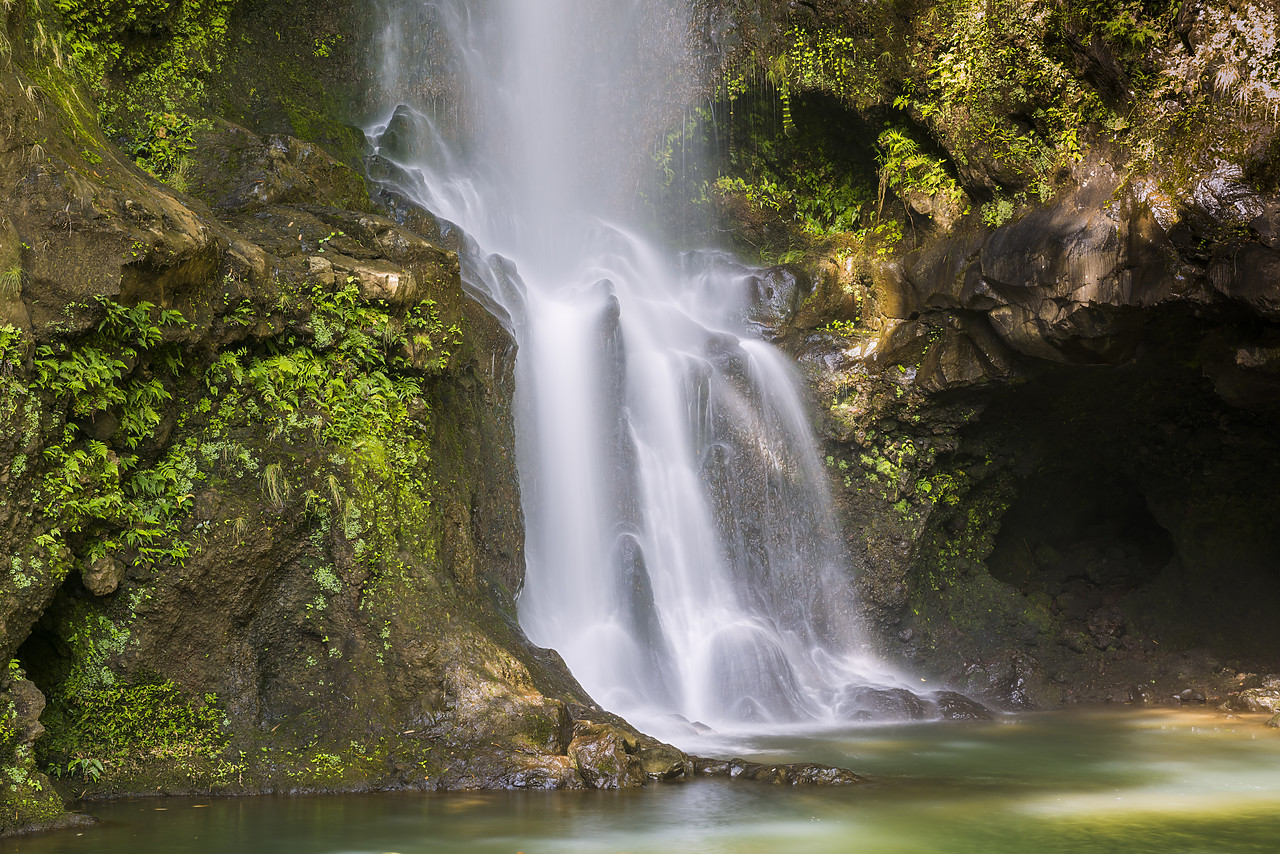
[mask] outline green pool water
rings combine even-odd
[[[1163,852],[1274,852],[1280,849],[1280,730],[1265,728],[1257,715],[1237,718],[1179,712],[1076,712],[1012,716],[992,723],[936,723],[732,738],[698,744],[698,749],[768,761],[816,761],[842,765],[874,778],[874,783],[857,787],[795,789],[722,781],[664,785],[633,792],[542,792],[131,801],[87,806],[99,825],[0,843],[2,850],[35,853],[142,854],[146,852],[318,852],[345,854],[433,852],[629,852],[895,852]]]

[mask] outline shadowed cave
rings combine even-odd
[[[987,565],[993,576],[1048,604],[1067,631],[1077,630],[1118,645],[1130,634],[1185,648],[1203,648],[1215,656],[1263,665],[1272,651],[1271,616],[1280,605],[1280,572],[1274,527],[1280,505],[1280,467],[1276,460],[1274,421],[1263,396],[1249,397],[1235,391],[1251,384],[1260,388],[1274,375],[1239,378],[1249,330],[1209,324],[1190,314],[1160,317],[1131,362],[1116,367],[1043,366],[1025,383],[1002,390],[979,422],[965,432],[964,450],[991,461],[987,482],[1002,491],[1008,502]]]

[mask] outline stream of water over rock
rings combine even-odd
[[[387,107],[366,129],[377,153],[374,171],[384,183],[460,229],[464,286],[509,326],[517,341],[519,466],[527,531],[527,575],[519,600],[520,621],[533,641],[557,649],[598,702],[637,721],[656,721],[674,713],[718,726],[828,719],[851,686],[895,682],[884,668],[859,658],[848,562],[836,529],[799,384],[787,360],[756,335],[752,309],[789,285],[713,250],[679,254],[666,250],[631,223],[635,188],[665,108],[687,92],[692,75],[687,4],[665,0],[489,0],[388,0],[385,4],[380,73]]]

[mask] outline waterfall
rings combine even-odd
[[[677,714],[718,726],[824,720],[852,685],[865,684],[849,572],[797,378],[787,360],[753,333],[752,312],[763,275],[718,252],[668,252],[635,226],[628,209],[655,131],[689,79],[688,14],[679,0],[389,0],[384,3],[380,76],[386,107],[366,128],[376,154],[372,175],[461,230],[464,286],[510,327],[520,347],[517,361],[519,465],[527,531],[527,574],[518,602],[520,622],[533,642],[557,649],[586,689],[605,706],[641,723]]]

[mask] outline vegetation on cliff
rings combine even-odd
[[[858,562],[863,606],[887,653],[1013,705],[1038,705],[1066,697],[1151,701],[1197,673],[1204,693],[1222,692],[1210,654],[1243,668],[1276,666],[1254,623],[1230,616],[1280,604],[1280,583],[1259,556],[1271,547],[1258,525],[1277,505],[1270,426],[1276,411],[1275,348],[1280,70],[1274,3],[953,0],[785,4],[725,2],[737,26],[715,32],[723,72],[706,107],[659,148],[659,165],[682,162],[681,143],[709,152],[704,171],[660,171],[653,199],[693,198],[705,218],[680,221],[765,261],[788,263],[799,279],[789,320],[772,332],[796,354],[818,393],[833,485]],[[1225,579],[1219,607],[1196,607],[1191,592],[1210,578]]]
[[[1048,203],[1067,186],[1083,157],[1104,150],[1132,175],[1153,176],[1168,193],[1192,165],[1217,145],[1228,145],[1242,159],[1253,138],[1226,138],[1224,120],[1247,127],[1275,116],[1280,90],[1273,34],[1276,11],[1269,5],[1112,0],[1031,3],[994,0],[896,0],[873,3],[818,2],[788,6],[739,0],[723,4],[737,26],[713,41],[723,63],[707,106],[690,113],[655,154],[662,171],[655,196],[708,206],[747,228],[724,233],[739,248],[767,259],[799,260],[808,250],[837,242],[850,252],[872,231],[915,245],[970,214],[992,228],[1002,225],[1033,203]],[[703,168],[693,152],[711,154]]]

